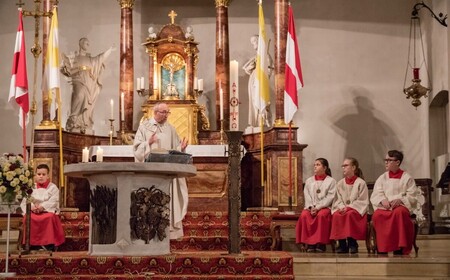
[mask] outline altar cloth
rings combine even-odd
[[[113,157],[134,158],[133,149],[133,145],[97,145],[89,147],[89,157],[92,161],[92,157],[96,155],[99,148],[103,149],[103,157]],[[194,157],[227,157],[226,152],[228,149],[228,145],[188,145],[185,152],[192,155]]]

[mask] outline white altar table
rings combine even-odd
[[[98,149],[101,148],[103,151],[103,156],[113,158],[115,157],[120,158],[134,158],[133,151],[133,145],[99,145],[89,147],[89,158],[92,159],[92,157],[96,155]],[[227,157],[224,151],[228,150],[228,145],[188,145],[185,152],[192,155],[194,157]]]

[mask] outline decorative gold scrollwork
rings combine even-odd
[[[132,9],[134,5],[135,0],[118,0],[118,1],[120,5],[121,9],[129,8]]]
[[[176,53],[171,53],[163,58],[161,65],[167,70],[175,72],[179,70],[183,67],[185,63],[183,57],[180,55]]]
[[[209,120],[206,115],[205,110],[206,110],[204,105],[200,105],[199,107],[200,107],[201,122],[202,130],[204,130],[205,131],[210,129],[210,125]]]
[[[156,57],[157,53],[157,49],[153,47],[152,48],[148,48],[146,51],[150,56],[155,57]]]
[[[221,6],[228,7],[231,2],[231,0],[215,0],[215,2],[216,8]]]

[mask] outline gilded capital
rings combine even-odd
[[[185,47],[184,50],[184,51],[188,56],[192,56],[193,52],[192,51],[189,47]]]
[[[119,2],[121,9],[128,8],[132,9],[134,5],[135,0],[116,0]]]
[[[216,8],[221,6],[228,7],[232,0],[215,0],[215,2]]]
[[[154,47],[149,47],[151,48],[147,48],[146,52],[151,56],[156,58],[157,54],[157,49]]]

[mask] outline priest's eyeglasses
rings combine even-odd
[[[167,115],[171,113],[168,109],[168,111],[163,110],[165,111],[157,111],[162,114]]]
[[[387,163],[389,162],[393,162],[397,161],[397,159],[393,159],[387,158],[383,160]]]

